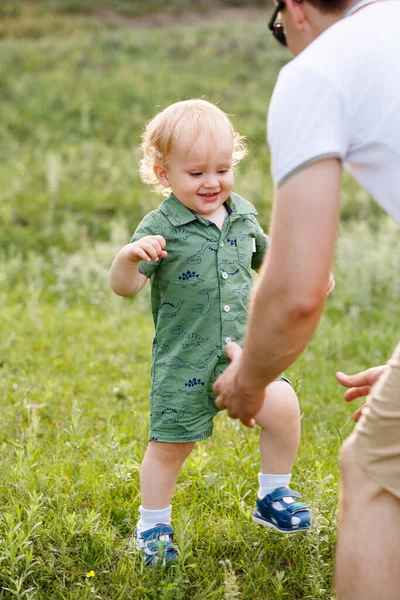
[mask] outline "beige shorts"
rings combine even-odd
[[[365,471],[370,479],[376,482],[379,486],[400,498],[400,343],[388,363],[389,367],[373,387],[367,399],[367,406],[355,428],[354,445],[357,462]]]

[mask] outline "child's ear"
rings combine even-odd
[[[170,186],[168,178],[168,172],[165,166],[163,165],[154,165],[153,167],[153,171],[159,183],[165,187],[169,187]]]

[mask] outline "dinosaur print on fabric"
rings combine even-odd
[[[242,219],[242,222],[245,223],[246,221],[250,222],[254,225],[257,226],[257,225],[256,221],[252,218],[250,217],[246,217]]]
[[[194,332],[187,332],[185,335],[185,339],[186,341],[181,345],[184,349],[188,348],[191,346],[198,346],[208,341],[209,337],[203,337],[198,334]]]
[[[200,278],[200,275],[194,271],[187,270],[186,272],[182,272],[178,277],[179,278],[172,283],[179,286],[183,288],[189,287],[196,286],[200,283],[204,282],[205,280]]]
[[[247,232],[243,232],[238,235],[239,242],[242,243],[247,241],[254,238],[253,237],[253,236]]]
[[[226,361],[221,362],[216,369],[215,376],[217,378],[224,373],[225,369],[229,366],[230,362],[229,360],[224,360]]]
[[[189,379],[184,385],[185,389],[186,387],[185,394],[188,396],[205,396],[207,392],[204,390],[205,384],[206,383],[199,378],[198,380],[195,376],[193,379]]]
[[[177,261],[183,257],[183,255],[182,254],[178,254],[175,252],[168,251],[168,256],[162,259],[164,263],[168,263],[168,265],[173,262]]]
[[[158,366],[162,369],[172,368],[173,369],[180,369],[190,367],[190,363],[184,360],[180,357],[171,353],[169,346],[162,344],[158,344],[156,340],[157,348],[157,358]],[[163,358],[160,357],[164,354]]]
[[[219,359],[221,355],[222,346],[219,344],[213,349],[205,360],[201,362],[196,364],[194,368],[197,371],[202,372],[207,371],[212,362],[216,359]]]
[[[219,300],[220,295],[219,288],[212,288],[208,289],[204,289],[199,292],[200,295],[205,295],[206,304],[197,304],[192,307],[192,311],[199,314],[203,316],[208,313],[211,309],[212,304],[214,300]]]
[[[160,306],[158,314],[159,314],[160,318],[174,317],[178,314],[182,307],[185,301],[184,299],[180,299],[177,304],[173,304],[172,302],[163,302]]]
[[[228,313],[224,314],[223,319],[224,322],[231,322],[237,320],[240,316],[245,315],[247,311],[243,309],[230,309],[232,310]]]
[[[157,417],[160,419],[162,424],[178,423],[185,415],[186,409],[183,407],[179,410],[172,407],[168,407],[159,412],[156,413]]]
[[[172,355],[172,354],[168,356],[164,359],[164,360],[160,362],[159,366],[163,369],[168,368],[179,369],[188,367],[189,368],[191,366],[189,362],[185,361],[177,355]]]
[[[185,241],[196,234],[196,233],[187,229],[183,227],[164,227],[161,234],[167,240],[173,241],[177,241],[181,240]]]
[[[238,243],[237,248],[238,258],[240,262],[250,266],[252,258],[253,252],[255,251],[255,247],[252,246],[255,244],[255,238],[248,232],[243,232],[238,235]]]
[[[176,439],[192,441],[200,441],[209,437],[210,433],[210,431],[201,432],[201,433],[195,435],[191,432],[183,431],[178,431],[173,434]]]
[[[193,255],[188,258],[187,263],[190,264],[198,264],[200,263],[202,259],[201,258],[203,255],[207,250],[215,253],[217,250],[218,242],[211,240],[207,240],[207,241],[203,243],[200,249]]]
[[[172,194],[167,201],[164,201],[163,206],[163,212],[165,216],[167,216],[170,221],[177,227],[181,222],[182,205],[176,197]]]
[[[206,384],[201,379],[193,378],[194,379],[190,379],[184,384],[186,388],[187,387],[194,387],[198,385],[200,385],[204,386]]]
[[[169,368],[174,369],[180,369],[185,368],[200,372],[206,372],[215,360],[220,358],[222,346],[220,344],[215,347],[204,360],[198,363],[189,362],[176,355],[171,354],[170,348],[164,344],[160,344],[159,347],[160,352],[166,354],[162,359],[158,358],[158,365],[161,369],[165,369]],[[159,381],[154,380],[154,384]]]
[[[248,289],[243,286],[239,286],[239,287],[233,289],[233,291],[244,303],[247,302],[249,296],[248,291]]]
[[[230,339],[241,345],[245,336],[249,298],[253,282],[251,268],[258,269],[262,264],[268,241],[255,217],[255,207],[233,192],[227,203],[227,214],[220,230],[214,223],[195,216],[172,195],[159,208],[145,217],[134,236],[134,241],[144,236],[160,234],[165,238],[167,256],[159,261],[141,262],[140,271],[150,280],[153,317],[156,330],[152,356],[150,408],[150,439],[166,442],[192,442],[209,437],[212,432],[212,420],[216,413],[212,385],[218,375],[224,372],[230,362],[226,354],[226,340]]]
[[[185,332],[182,326],[177,326],[170,329],[171,333],[183,336],[182,337],[182,345],[183,349],[187,349],[191,346],[198,346],[208,341],[209,337],[204,337],[199,334],[195,332]]]

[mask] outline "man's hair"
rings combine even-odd
[[[344,11],[352,2],[352,0],[305,0],[323,13],[338,13]]]
[[[227,115],[217,105],[202,99],[194,99],[174,103],[157,114],[147,125],[143,134],[141,148],[144,156],[139,165],[139,172],[143,181],[154,186],[156,191],[168,194],[169,190],[160,185],[154,173],[154,165],[166,166],[168,162],[168,157],[174,149],[181,146],[183,139],[186,143],[187,151],[201,137],[206,136],[206,143],[211,148],[228,130],[232,135],[232,165],[237,164],[247,153],[243,137],[236,133]]]

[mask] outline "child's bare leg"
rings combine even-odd
[[[170,523],[172,506],[170,505],[178,473],[183,463],[194,447],[194,442],[175,443],[161,442],[149,442],[140,470],[140,481],[142,505],[139,509],[140,518],[135,531],[135,548],[141,555],[146,565],[154,565],[160,560],[159,552],[162,547],[162,560],[163,564],[177,560],[178,550],[173,541],[174,531]]]
[[[286,381],[276,381],[267,386],[263,407],[256,416],[256,422],[261,426],[260,445],[261,472],[259,476],[259,490],[256,510],[253,514],[253,520],[260,524],[274,528],[284,533],[294,533],[308,530],[312,515],[305,504],[296,502],[299,496],[296,492],[290,491],[289,487],[291,472],[298,448],[300,439],[300,411],[297,397],[292,387]]]
[[[162,509],[170,505],[177,477],[180,470],[185,460],[189,455],[195,444],[194,442],[173,443],[165,442],[149,442],[140,470],[140,484],[142,505],[144,509],[153,510],[157,510]]]
[[[281,474],[290,474],[297,453],[300,440],[300,411],[297,397],[292,387],[286,381],[274,381],[267,387],[263,406],[256,416],[256,422],[261,426],[260,441],[260,456],[262,473]]]

